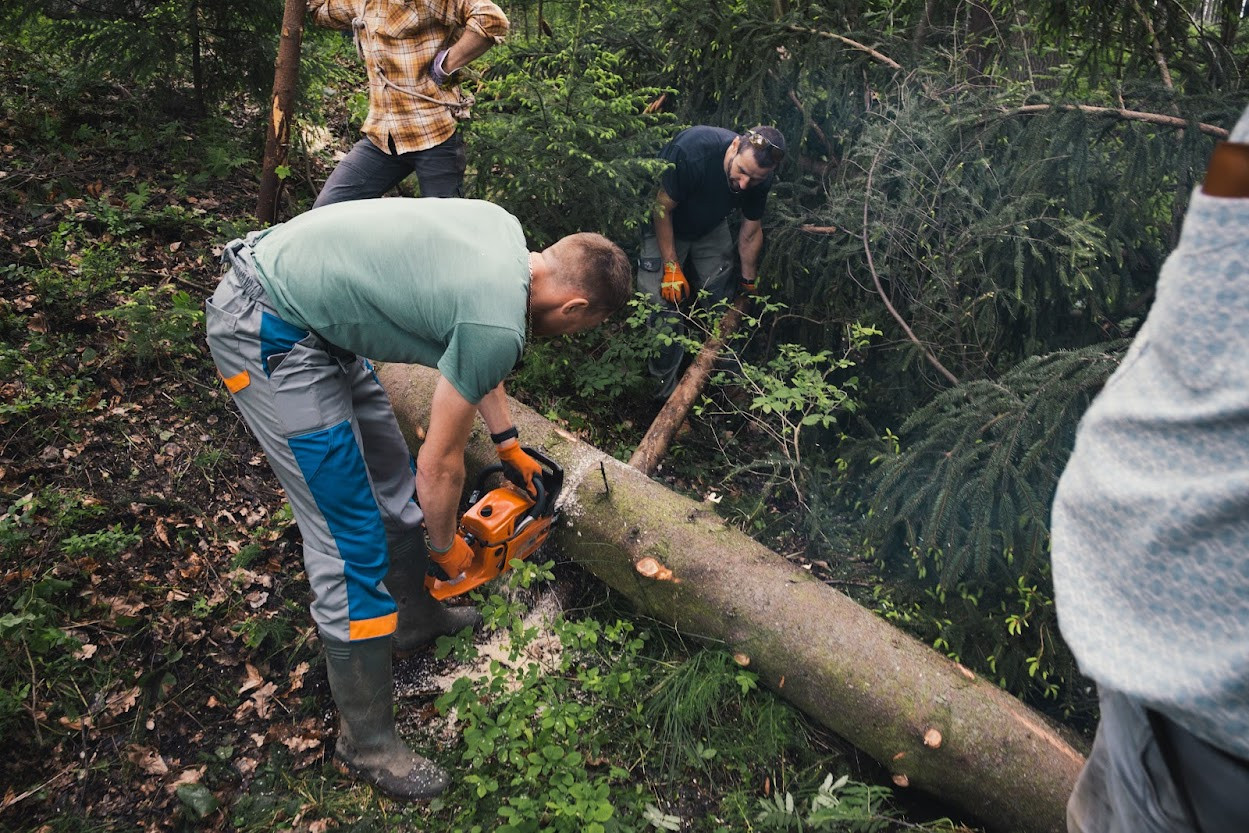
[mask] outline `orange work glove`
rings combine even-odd
[[[465,572],[471,564],[473,556],[473,552],[462,536],[458,534],[454,536],[451,546],[444,552],[437,552],[431,542],[428,546],[430,555],[435,564],[445,573],[448,580],[455,579]]]
[[[665,301],[674,304],[680,304],[690,296],[690,286],[681,268],[680,264],[674,261],[669,261],[664,264],[664,270],[661,285],[661,295]]]
[[[526,490],[531,496],[537,496],[537,489],[534,485],[534,478],[542,476],[542,468],[539,463],[523,451],[517,439],[511,439],[496,445],[496,450],[502,463],[519,474]]]

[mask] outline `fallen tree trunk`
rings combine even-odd
[[[743,292],[728,310],[721,320],[718,333],[704,343],[695,359],[687,369],[680,382],[655,418],[629,461],[629,465],[648,475],[653,474],[662,460],[672,440],[710,377],[713,364],[725,342],[736,329],[750,298]]]
[[[1013,833],[1056,833],[1065,829],[1065,802],[1083,762],[1082,756],[1039,715],[997,687],[927,647],[725,523],[708,507],[672,492],[640,472],[579,441],[515,401],[511,406],[523,443],[541,447],[565,468],[564,523],[558,541],[566,554],[630,600],[646,615],[666,622],[683,633],[719,642],[739,655],[768,687],[887,767],[900,787],[920,788],[998,830]],[[423,368],[389,364],[378,371],[410,445],[415,448],[426,424],[436,373]],[[480,424],[468,448],[471,468],[494,462],[494,449]]]

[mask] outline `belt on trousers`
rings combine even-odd
[[[1244,198],[1249,196],[1249,144],[1229,142],[1221,142],[1216,147],[1211,157],[1201,191],[1207,195],[1217,197]]]
[[[221,263],[236,273],[241,293],[249,299],[268,303],[267,295],[259,279],[258,271],[255,265],[252,248],[252,244],[255,234],[254,232],[246,238],[236,238],[226,245],[221,256]]]

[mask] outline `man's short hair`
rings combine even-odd
[[[768,126],[755,126],[740,136],[739,151],[748,149],[752,153],[756,164],[765,169],[775,168],[784,158],[786,151],[786,146],[784,136],[778,129]]]
[[[549,253],[554,256],[557,279],[561,284],[576,287],[589,303],[591,311],[609,314],[623,306],[632,296],[632,270],[630,262],[623,250],[603,235],[590,232],[581,232],[564,237],[550,247]]]

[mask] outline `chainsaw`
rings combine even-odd
[[[507,475],[503,464],[490,465],[481,471],[459,522],[459,531],[473,552],[472,562],[461,577],[447,581],[430,574],[425,579],[432,597],[440,600],[468,592],[510,570],[514,560],[524,560],[538,550],[551,531],[558,515],[556,504],[563,486],[563,470],[553,460],[532,448],[524,447],[524,451],[542,466],[542,474],[533,478],[536,496],[505,476],[499,485],[487,490],[487,484],[495,475]]]

